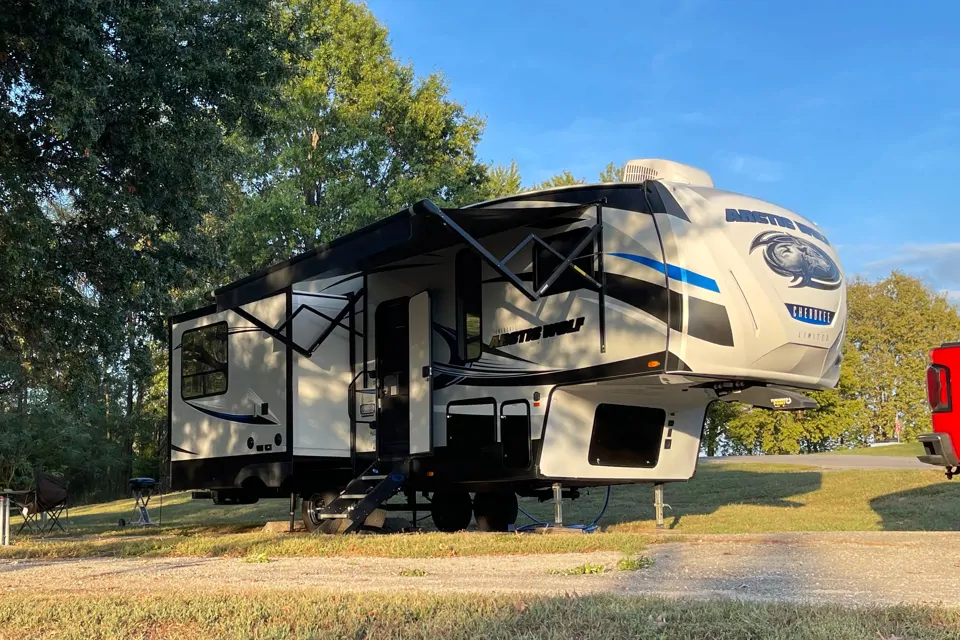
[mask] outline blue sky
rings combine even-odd
[[[422,74],[439,70],[447,76],[452,96],[488,121],[479,154],[486,161],[505,163],[516,160],[527,185],[566,169],[593,182],[605,164],[637,157],[664,157],[707,169],[720,188],[752,195],[789,208],[817,222],[832,239],[847,273],[876,278],[896,267],[919,276],[960,302],[960,211],[955,194],[960,184],[960,2],[778,2],[743,0],[590,0],[486,0],[468,3],[442,0],[370,0],[369,6],[390,31],[395,53]]]

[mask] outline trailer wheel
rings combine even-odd
[[[340,520],[324,520],[319,518],[319,511],[326,505],[331,503],[337,498],[338,494],[333,491],[324,491],[326,492],[315,493],[308,497],[304,497],[302,501],[302,518],[307,532],[336,533]]]
[[[474,516],[479,530],[487,532],[498,532],[507,531],[511,525],[516,522],[518,515],[518,505],[516,493],[508,491],[497,491],[495,492],[479,492],[475,494],[473,504]]]
[[[431,514],[435,525],[441,532],[453,532],[465,529],[469,526],[472,513],[472,504],[468,492],[452,491],[450,492],[435,492],[431,499]]]

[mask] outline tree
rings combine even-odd
[[[708,420],[708,446],[712,440],[726,443],[732,453],[789,453],[822,451],[838,447],[862,445],[875,440],[887,440],[893,438],[897,419],[903,426],[902,439],[909,440],[930,429],[930,414],[925,398],[925,369],[930,349],[960,335],[960,315],[944,296],[933,291],[916,278],[895,272],[874,284],[857,278],[848,287],[848,314],[840,379],[836,389],[809,393],[820,406],[816,411],[772,412],[741,407],[734,414],[720,416],[716,427]]]
[[[586,183],[585,178],[577,178],[573,173],[568,170],[564,171],[551,177],[544,181],[531,186],[529,190],[538,190]],[[614,163],[610,161],[599,175],[599,183],[616,183],[622,181],[622,171],[620,167]]]
[[[857,280],[848,287],[849,310],[847,344],[843,365],[856,380],[856,391],[866,408],[857,439],[863,442],[870,438],[889,439],[894,436],[895,424],[898,418],[903,426],[903,438],[910,439],[930,428],[930,413],[925,398],[925,370],[931,349],[946,341],[955,340],[960,333],[960,315],[943,294],[936,293],[916,278],[894,271],[891,275],[875,283]]]
[[[731,444],[725,434],[729,423],[741,410],[736,403],[717,401],[708,406],[701,442],[701,448],[707,456],[714,456],[729,453]]]
[[[540,190],[564,186],[582,184],[586,182],[584,178],[576,178],[569,170],[565,170],[559,174],[555,175],[540,183],[536,183],[530,187],[530,190]]]
[[[814,453],[828,451],[846,443],[857,430],[857,426],[863,415],[863,402],[857,397],[855,377],[848,371],[842,371],[837,389],[811,392],[807,394],[820,405],[817,409],[800,411],[775,411],[734,404],[723,417],[726,421],[722,431],[726,446],[726,453],[747,454],[781,454]]]
[[[512,195],[522,192],[522,181],[518,167],[515,161],[511,160],[510,166],[498,165],[492,166],[487,168],[487,180],[482,195],[483,199],[490,199]]]
[[[600,174],[599,179],[601,183],[617,183],[622,182],[622,167],[612,162],[609,162]]]
[[[411,66],[400,63],[393,55],[386,30],[365,6],[346,0],[296,0],[288,4],[286,20],[298,22],[305,52],[294,79],[284,88],[282,106],[273,113],[280,124],[262,143],[237,145],[257,159],[230,201],[233,214],[220,235],[236,276],[330,240],[428,196],[440,204],[454,205],[481,199],[492,185],[482,164],[475,159],[475,148],[483,129],[483,122],[449,97],[445,79],[437,73],[418,78]],[[510,188],[508,169],[499,188]]]
[[[17,414],[5,424],[53,424],[41,413],[54,406],[63,428],[99,438],[98,456],[115,444],[126,461],[105,475],[128,478],[136,421],[152,371],[148,343],[160,334],[178,287],[193,280],[203,281],[211,262],[210,241],[200,230],[202,219],[223,215],[226,186],[237,169],[238,154],[225,138],[233,132],[253,140],[269,127],[268,109],[286,75],[285,56],[291,53],[274,4],[247,0],[164,0],[148,3],[126,3],[10,0],[0,14],[0,275],[0,414]],[[54,461],[34,457],[35,462],[49,467]]]

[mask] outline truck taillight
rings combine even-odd
[[[931,364],[927,370],[927,396],[929,405],[934,413],[942,413],[951,411],[950,371],[947,367],[941,365]]]

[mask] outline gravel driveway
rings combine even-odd
[[[396,590],[425,590],[447,592],[522,592],[542,594],[599,593],[851,604],[938,603],[960,607],[960,533],[867,532],[861,533],[800,533],[761,535],[676,535],[647,549],[656,565],[634,572],[619,572],[613,567],[621,555],[613,553],[413,559],[357,558],[284,558],[265,563],[246,563],[236,559],[206,558],[147,559],[24,560],[0,562],[0,593],[57,592],[124,592],[128,593],[242,591],[297,588],[320,588],[341,591]],[[597,575],[556,575],[553,571],[568,569],[587,563],[608,565],[608,572]],[[403,570],[423,570],[424,576],[400,576]]]

